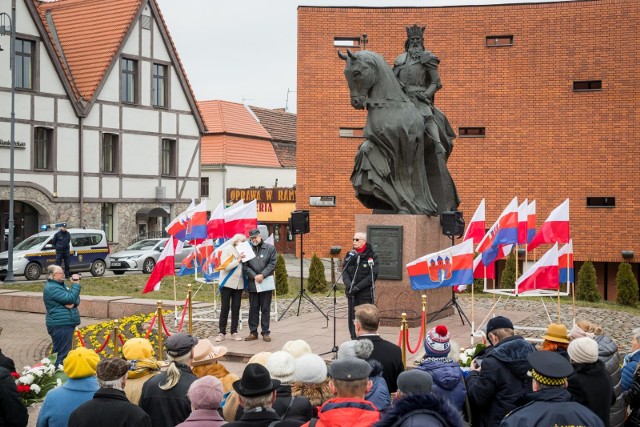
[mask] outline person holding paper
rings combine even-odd
[[[250,304],[248,321],[250,333],[245,339],[245,341],[252,341],[258,339],[258,324],[260,323],[263,340],[267,342],[271,341],[269,326],[270,324],[270,309],[272,297],[272,293],[275,288],[274,272],[277,260],[277,255],[275,247],[263,241],[259,229],[250,230],[249,236],[255,257],[243,263],[243,271],[248,281],[249,301]]]
[[[225,247],[220,258],[221,262],[220,266],[215,269],[220,272],[220,280],[221,309],[219,323],[219,332],[214,341],[219,343],[225,339],[229,311],[231,310],[231,338],[237,341],[241,341],[242,339],[238,332],[239,319],[239,315],[244,284],[241,261],[246,258],[245,251],[242,244],[246,242],[246,237],[242,234],[236,234],[230,240],[229,245]]]

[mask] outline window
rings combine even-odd
[[[34,169],[48,170],[52,170],[52,152],[53,154],[52,139],[53,132],[52,129],[37,127],[34,130],[34,145],[33,149],[34,153]]]
[[[495,36],[487,36],[485,42],[487,47],[491,47],[512,46],[513,44],[513,35],[507,35]]]
[[[590,80],[588,81],[573,81],[573,91],[577,92],[584,91],[602,91],[602,80]]]
[[[484,137],[485,135],[485,128],[483,127],[460,127],[459,130],[459,137]]]
[[[175,176],[176,174],[175,166],[176,162],[175,148],[176,142],[175,140],[167,139],[162,140],[161,170],[161,174],[167,176]]]
[[[21,39],[16,39],[15,44],[15,86],[19,89],[34,89],[33,79],[34,75],[34,59],[35,57],[34,52],[35,44],[33,41]]]
[[[137,61],[130,59],[122,58],[121,63],[121,101],[128,103],[137,103],[137,98],[136,94],[137,88]]]
[[[339,47],[359,47],[360,45],[361,38],[359,37],[334,37],[334,46]]]
[[[615,207],[615,197],[587,197],[587,207]]]
[[[101,212],[101,218],[102,230],[104,231],[108,241],[113,241],[113,226],[114,222],[113,213],[113,203],[102,203]]]
[[[152,105],[156,107],[167,107],[167,101],[166,97],[167,93],[167,66],[159,64],[153,64],[152,91]]]
[[[201,177],[201,192],[200,197],[209,197],[209,178],[207,177]]]
[[[102,172],[113,173],[117,172],[118,135],[106,133],[103,134],[102,153]]]
[[[363,128],[340,128],[339,131],[339,136],[345,138],[363,138],[364,136],[364,132]]]

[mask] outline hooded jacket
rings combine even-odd
[[[365,400],[356,398],[333,398],[324,403],[319,410],[318,415],[317,427],[370,427],[380,419],[380,414],[373,404]],[[304,427],[309,426],[309,422],[302,425]]]
[[[466,393],[462,371],[458,363],[447,357],[439,358],[428,357],[424,359],[417,368],[430,374],[433,380],[432,394],[442,396],[451,402],[456,409],[462,410],[465,401]]]
[[[463,422],[462,417],[459,411],[454,408],[452,404],[444,398],[433,394],[411,394],[403,397],[396,401],[393,406],[375,426],[376,427],[463,427]]]
[[[515,335],[506,338],[496,344],[493,349],[484,359],[480,371],[471,371],[466,378],[467,392],[473,411],[483,407],[481,419],[481,426],[497,426],[505,415],[517,407],[517,401],[532,390],[531,386],[532,382],[527,373],[530,368],[527,358],[529,354],[535,351],[534,347],[520,336]]]

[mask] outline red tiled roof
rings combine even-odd
[[[201,165],[229,164],[268,167],[281,167],[270,140],[266,140],[248,137],[223,134],[208,134],[202,137],[201,144]]]
[[[282,167],[291,168],[296,168],[296,144],[292,143],[276,142],[275,141],[272,143],[275,152]]]
[[[297,140],[297,118],[296,114],[289,113],[279,109],[268,109],[259,107],[251,106],[251,109],[259,119],[260,123],[270,134],[274,141],[288,142],[295,143]]]
[[[246,106],[242,104],[218,100],[211,101],[198,101],[197,103],[200,110],[207,129],[207,134],[212,134],[223,133],[270,139],[272,137],[259,122]]]

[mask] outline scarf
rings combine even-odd
[[[131,367],[127,375],[129,379],[134,379],[143,377],[148,375],[154,372],[160,371],[160,363],[154,358],[148,358],[150,359],[135,360],[131,361]]]

